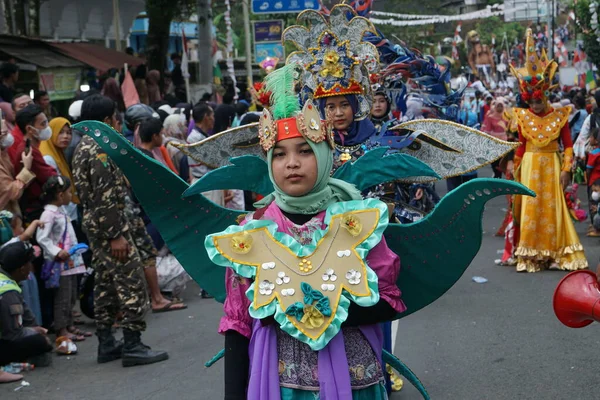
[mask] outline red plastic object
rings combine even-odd
[[[572,328],[581,328],[589,325],[594,321],[600,321],[600,288],[596,276],[593,272],[585,270],[586,271],[574,271],[565,276],[559,283],[555,291],[553,298],[553,306],[555,314],[562,324]]]

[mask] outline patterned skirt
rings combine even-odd
[[[517,271],[536,272],[546,268],[552,263],[557,263],[562,270],[573,270],[584,269],[588,267],[587,261],[567,207],[565,197],[560,183],[561,165],[557,152],[545,152],[543,148],[538,151],[526,151],[523,157],[518,178],[519,182],[536,192],[537,197],[517,196],[515,200],[513,214],[520,227],[520,234],[518,246],[515,252],[517,259]]]

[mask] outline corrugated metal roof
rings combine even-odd
[[[145,59],[131,56],[123,52],[119,52],[115,50],[106,48],[95,44],[79,42],[80,43],[47,43],[58,51],[67,56],[77,60],[96,69],[101,73],[105,72],[112,68],[116,68],[121,69],[126,62],[130,66],[137,66],[144,63]]]
[[[73,67],[82,67],[85,65],[74,59],[61,54],[42,41],[33,39],[4,35],[0,35],[0,52],[6,53],[9,56],[24,62],[30,63],[42,68]]]

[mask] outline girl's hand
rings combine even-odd
[[[562,171],[560,175],[560,181],[563,191],[566,190],[567,186],[570,184],[571,180],[571,174],[567,171]]]
[[[43,227],[44,225],[43,221],[37,220],[33,220],[27,228],[20,236],[21,241],[27,241],[31,240],[34,236],[37,228],[39,227]]]
[[[69,259],[70,258],[70,254],[66,251],[65,250],[61,250],[57,255],[56,258],[60,260],[65,261]]]

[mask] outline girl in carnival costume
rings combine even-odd
[[[385,245],[385,239],[372,236],[370,250],[365,259],[371,271],[343,270],[342,263],[332,264],[316,274],[310,274],[311,269],[321,267],[319,249],[325,247],[341,249],[340,244],[367,228],[367,220],[357,214],[375,206],[379,221],[376,226],[387,221],[386,206],[377,200],[362,200],[361,194],[354,186],[330,177],[333,164],[332,142],[326,121],[322,121],[315,105],[309,100],[301,113],[289,74],[296,68],[290,64],[266,77],[266,88],[273,92],[273,113],[266,111],[260,123],[260,141],[267,154],[269,176],[276,191],[256,205],[261,209],[245,217],[240,227],[231,227],[223,233],[210,236],[206,242],[208,252],[215,263],[227,266],[225,314],[218,331],[225,334],[225,398],[245,398],[247,391],[249,399],[297,399],[312,398],[317,393],[324,398],[385,399],[384,377],[381,365],[382,337],[378,323],[405,309],[395,282],[399,272],[399,258]],[[343,211],[348,205],[354,210],[341,216],[344,229],[335,228],[332,245],[325,243],[331,239],[331,232],[313,254],[301,260],[299,268],[277,245],[273,247],[253,233],[260,226],[266,226],[274,237],[288,237],[305,246],[311,245],[336,215],[333,210]],[[353,284],[370,286],[368,296],[356,298],[363,307],[334,307],[339,302],[346,303],[337,291],[342,285],[356,294]],[[263,259],[262,249],[273,252],[258,271],[249,274],[245,266]],[[277,307],[259,305],[274,296],[280,299]],[[267,321],[273,313],[281,327]],[[251,286],[255,292],[253,298],[247,297],[246,292]],[[328,259],[326,251],[323,261],[339,259],[339,253]],[[369,275],[374,278],[373,271],[378,278],[367,285]]]
[[[565,200],[564,191],[570,182],[570,174],[573,157],[573,148],[568,123],[570,107],[554,109],[548,105],[548,96],[553,87],[553,80],[557,67],[556,61],[548,60],[544,49],[538,57],[530,28],[527,32],[526,50],[527,56],[525,68],[518,70],[511,68],[520,85],[521,99],[529,104],[529,108],[516,109],[520,143],[514,159],[516,180],[538,193],[536,198],[516,197],[514,217],[520,226],[519,242],[515,252],[518,272],[536,272],[549,267],[565,270],[575,270],[587,268],[588,264],[581,244],[572,222]],[[560,142],[565,151],[561,162],[559,155]]]

